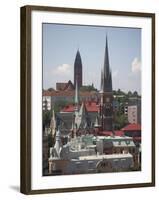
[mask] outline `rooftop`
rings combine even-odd
[[[43,92],[43,96],[69,96],[74,97],[75,95],[75,90],[68,90],[62,91],[64,90],[58,90],[60,91],[56,90],[52,91],[44,90]],[[90,97],[89,96],[99,95],[98,92],[94,91],[89,92],[87,91],[80,91],[79,93],[80,97],[86,97],[84,96],[88,97],[86,96]]]
[[[95,102],[86,102],[85,104],[87,112],[98,112],[99,108],[99,105]],[[73,105],[68,105],[62,109],[61,112],[74,112],[75,108],[75,106]]]
[[[115,136],[113,135],[117,136],[121,136],[119,137],[124,136],[124,131],[120,130],[116,130],[114,131],[101,131],[100,134],[102,136]]]
[[[73,91],[75,89],[73,84],[70,79],[68,82],[57,82],[56,85],[56,90],[59,90],[62,91],[60,90],[65,91]]]
[[[97,141],[98,139],[101,140],[132,140],[132,137],[124,136],[97,136]]]
[[[113,141],[113,146],[116,147],[135,147],[135,145],[133,141]]]
[[[83,156],[79,157],[79,160],[89,160],[104,159],[112,159],[127,158],[132,158],[132,155],[128,153],[129,154],[112,154],[104,155],[106,154],[102,155],[97,155]]]
[[[120,130],[124,131],[141,131],[141,125],[139,124],[129,124]]]

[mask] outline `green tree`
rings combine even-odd
[[[128,91],[128,97],[131,97],[132,96],[132,92],[130,91]]]
[[[133,96],[137,97],[138,96],[138,92],[136,91],[134,91]]]
[[[92,85],[88,85],[80,87],[80,91],[84,91],[82,92],[86,91],[90,92],[93,91],[97,91],[97,90],[94,86],[92,82]]]
[[[52,114],[51,110],[49,111],[45,110],[47,111],[43,111],[43,130],[44,130],[46,126],[47,128],[50,124],[50,122]]]
[[[53,88],[49,88],[48,91],[50,92],[55,91]]]
[[[122,128],[126,125],[128,124],[127,116],[124,115],[126,114],[124,114],[119,111],[116,113],[115,112],[114,121],[114,127],[116,130],[120,130]]]
[[[65,100],[60,100],[56,102],[55,101],[54,108],[55,113],[60,112],[61,109],[65,107],[65,106],[69,104],[69,102]]]

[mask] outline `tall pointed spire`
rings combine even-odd
[[[56,127],[56,121],[54,109],[53,108],[51,122],[50,123],[50,127],[52,135],[53,137],[55,135]]]
[[[103,74],[103,69],[101,69],[101,92],[103,92],[103,83],[104,79]]]
[[[57,156],[60,157],[60,151],[62,148],[63,147],[61,139],[61,133],[59,127],[58,127],[56,132],[56,136],[55,141],[54,149],[56,149]]]
[[[94,127],[100,127],[98,116],[96,116]]]
[[[109,59],[108,46],[107,35],[106,37],[105,51],[104,58],[104,64],[101,74],[101,92],[111,92],[112,90],[112,77],[110,68],[109,63]]]
[[[84,129],[88,127],[89,127],[90,123],[90,122],[87,110],[84,102],[83,102],[78,112],[75,113],[75,122],[77,130],[80,128],[80,129]]]
[[[101,72],[101,95],[100,110],[100,114],[101,124],[102,130],[106,130],[108,131],[112,130],[113,118],[113,110],[112,106],[113,100],[112,81],[112,77],[109,62],[108,46],[107,35],[106,38],[105,50],[104,57],[104,63],[103,68]]]
[[[108,76],[106,75],[110,73],[109,64],[109,57],[108,50],[108,46],[107,35],[106,37],[106,42],[105,49],[104,62],[104,76]]]
[[[78,48],[76,55],[74,65],[74,86],[76,86],[76,81],[77,81],[79,89],[82,85],[82,62],[80,52]]]
[[[76,79],[76,83],[75,94],[75,110],[79,111],[78,110],[79,106],[79,97],[78,84],[77,80]]]

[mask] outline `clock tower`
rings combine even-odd
[[[109,60],[108,47],[107,36],[106,39],[105,51],[104,60],[104,65],[101,74],[101,89],[100,94],[101,98],[100,107],[100,114],[102,130],[105,131],[111,131],[113,128],[113,99],[112,82],[112,76],[109,64]]]

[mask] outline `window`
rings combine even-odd
[[[79,169],[81,166],[81,162],[76,162],[76,167]]]

